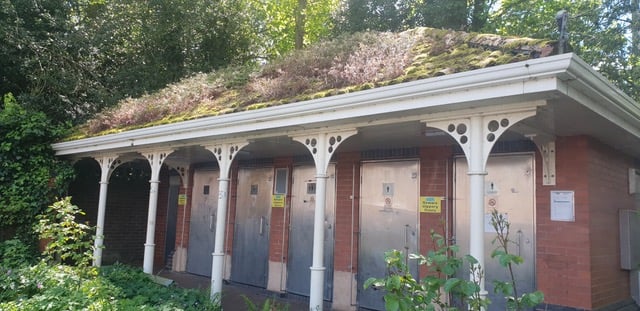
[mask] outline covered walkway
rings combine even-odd
[[[283,306],[279,310],[297,311],[308,310],[308,299],[306,299],[285,294],[279,294],[255,287],[238,284],[228,283],[223,285],[222,294],[222,305],[224,311],[248,310],[245,300],[243,296],[251,300],[260,309],[268,298],[272,303],[274,302],[279,306]],[[183,288],[200,289],[209,292],[210,288],[210,278],[187,273],[168,271],[163,270],[156,275],[173,280],[176,286]],[[330,310],[330,306],[325,305],[325,310]]]

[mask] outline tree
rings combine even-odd
[[[104,99],[109,92],[96,76],[100,73],[97,66],[95,50],[88,44],[87,36],[74,21],[72,8],[67,1],[61,0],[42,1],[12,0],[0,0],[0,42],[4,42],[0,47],[0,95],[13,92],[22,104],[34,110],[43,111],[55,121],[63,122],[72,119],[82,120],[84,116],[96,112],[104,106]]]
[[[293,50],[302,48],[330,35],[334,27],[332,17],[339,5],[339,0],[314,1],[304,0],[248,0],[249,6],[248,14],[256,21],[254,25],[255,32],[258,34],[263,58],[268,59],[284,55]]]
[[[399,0],[395,2],[382,0],[346,0],[337,15],[338,32],[350,32],[370,30],[383,31],[398,31],[421,26],[459,30],[465,30],[478,31],[483,28],[487,20],[490,9],[494,7],[497,0]]]
[[[117,103],[122,98],[152,92],[193,73],[212,70],[233,63],[242,63],[254,60],[259,37],[254,34],[254,20],[247,0],[193,0],[117,1],[95,0],[0,0],[0,78],[0,94],[13,93],[22,105],[32,110],[44,112],[54,122],[68,122],[81,123],[90,116]]]
[[[28,111],[19,105],[10,94],[4,96],[4,102],[0,109],[0,137],[4,137],[0,143],[0,195],[0,241],[17,235],[24,240],[34,238],[32,228],[36,221],[36,215],[40,214],[56,197],[63,195],[70,180],[73,175],[73,171],[69,164],[55,158],[50,144],[61,137],[65,132],[64,126],[52,125],[48,118],[41,112]]]
[[[504,35],[525,36],[537,38],[559,38],[555,17],[559,10],[567,10],[569,15],[568,26],[570,51],[574,52],[595,68],[625,92],[638,100],[640,96],[640,91],[635,86],[640,77],[638,55],[634,50],[637,45],[628,39],[634,37],[634,16],[638,16],[637,0],[573,0],[551,1],[538,0],[534,1],[503,0],[500,7],[491,15],[484,30]]]
[[[246,1],[237,0],[227,1],[186,0],[178,1],[168,0],[146,1],[125,0],[87,3],[85,7],[84,27],[94,36],[93,45],[100,51],[103,70],[107,71],[105,83],[117,90],[117,99],[128,96],[136,97],[148,92],[154,91],[193,73],[210,71],[234,63],[243,63],[255,59],[254,48],[256,44],[252,17],[247,14],[248,6]]]

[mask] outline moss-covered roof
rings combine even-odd
[[[121,101],[118,106],[103,112],[77,129],[68,140],[72,140],[193,119],[286,104],[421,79],[493,66],[552,55],[554,43],[547,40],[508,37],[425,28],[418,28],[399,33],[386,33],[370,32],[347,35],[316,44],[304,50],[297,51],[283,58],[262,66],[233,66],[209,73],[198,74],[175,83],[155,93],[138,98],[129,98]]]

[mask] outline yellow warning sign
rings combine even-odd
[[[284,208],[285,206],[285,195],[283,194],[273,194],[272,197],[272,201],[271,206],[274,208]]]
[[[420,212],[423,213],[441,213],[441,202],[443,199],[443,197],[429,196],[421,196],[420,199]]]
[[[187,195],[185,194],[180,194],[178,197],[178,205],[186,205],[187,199]]]

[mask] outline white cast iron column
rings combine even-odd
[[[143,264],[143,271],[148,274],[152,274],[153,272],[155,241],[155,231],[158,195],[159,182],[160,184],[159,176],[162,165],[166,157],[174,150],[163,150],[161,151],[155,150],[144,154],[151,166],[151,172],[150,187],[148,213],[147,225]]]
[[[219,184],[219,191],[217,208],[215,240],[212,264],[211,287],[211,299],[214,300],[221,294],[222,287],[224,260],[225,255],[224,250],[226,219],[227,210],[230,168],[234,158],[241,149],[249,143],[244,142],[239,142],[235,143],[224,143],[217,145],[209,146],[205,147],[213,153],[218,163],[220,169]]]
[[[96,235],[94,243],[93,262],[93,266],[97,267],[101,266],[104,235],[104,229],[105,215],[107,196],[108,184],[111,174],[122,162],[121,160],[116,160],[118,156],[116,155],[107,155],[94,158],[99,162],[101,169],[100,189],[99,196],[98,211],[96,227]]]
[[[323,261],[324,257],[324,230],[326,198],[327,169],[332,156],[339,144],[349,137],[358,133],[354,130],[332,133],[322,133],[305,136],[295,137],[293,139],[302,143],[308,148],[314,158],[316,169],[316,197],[314,215],[313,253],[311,270],[310,291],[310,299],[309,310],[323,310],[324,284],[324,275],[325,269]]]
[[[537,105],[529,105],[519,108],[504,109],[501,111],[484,112],[476,110],[468,112],[466,117],[444,117],[425,121],[429,127],[437,128],[446,132],[455,139],[464,151],[468,163],[470,210],[470,221],[469,252],[478,262],[476,267],[479,271],[470,274],[470,279],[479,283],[481,297],[486,298],[484,269],[485,265],[484,234],[484,216],[485,193],[484,186],[486,173],[486,165],[491,149],[500,136],[511,126],[524,119],[536,115]],[[466,111],[454,112],[459,116],[464,116]]]

